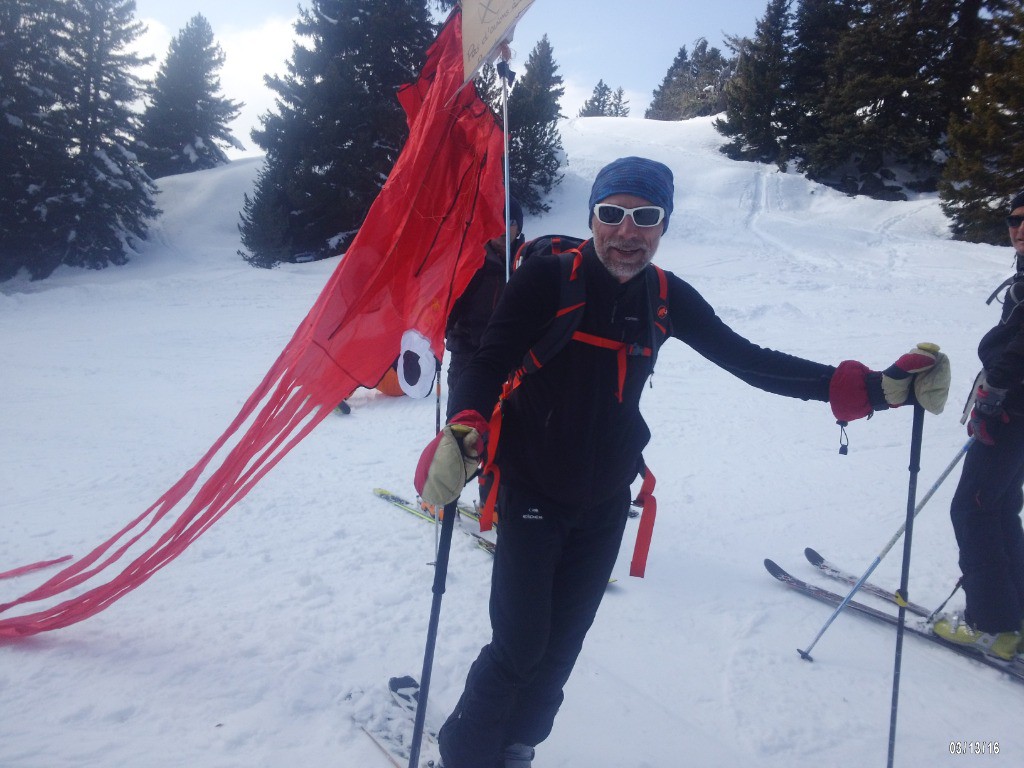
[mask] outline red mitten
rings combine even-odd
[[[457,499],[468,481],[476,472],[483,449],[483,442],[488,430],[488,424],[479,413],[472,411],[462,411],[454,416],[422,452],[415,472],[414,485],[423,500],[430,504],[445,505]]]
[[[869,415],[875,411],[898,407],[906,403],[913,387],[915,395],[922,406],[933,413],[941,413],[948,395],[950,368],[948,359],[935,344],[921,343],[882,372],[873,371],[858,361],[844,361],[839,365],[830,382],[829,401],[836,419],[847,422]]]
[[[868,395],[867,376],[873,372],[865,365],[857,361],[849,360],[841,362],[832,377],[829,388],[829,401],[835,418],[841,422],[847,422],[867,416],[875,410]]]

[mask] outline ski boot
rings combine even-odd
[[[988,633],[976,630],[968,625],[960,614],[955,614],[951,616],[943,616],[933,624],[932,631],[942,639],[961,645],[971,645],[975,646],[987,654],[1009,661],[1017,654],[1022,636],[1020,631],[1011,631],[996,633]]]

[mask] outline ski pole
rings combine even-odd
[[[440,544],[437,553],[432,591],[433,595],[418,698],[408,768],[418,768],[421,745],[425,724],[425,717],[442,599],[446,586],[446,580],[454,522],[458,515],[456,499],[445,506],[441,527]]]
[[[809,654],[833,622],[844,609],[906,530],[907,522],[905,521],[896,532],[882,550],[874,559],[863,575],[859,578],[850,591],[821,628],[806,650],[797,649],[801,657],[809,662],[814,660]],[[914,509],[913,516],[917,515],[964,456],[974,441],[973,437],[966,442],[939,476]]]
[[[442,364],[440,359],[435,358],[436,403],[435,424],[435,434],[440,433],[441,429],[441,394]],[[439,526],[435,524],[435,564],[440,544],[440,531]],[[431,512],[436,515],[436,509]]]
[[[920,460],[923,428],[924,410],[920,404],[915,404],[911,443],[906,527],[900,588],[898,595],[899,605],[895,653],[887,768],[893,767],[903,644],[907,601],[909,597],[908,589],[913,527],[914,518],[916,514],[915,505],[917,478],[920,468]]]

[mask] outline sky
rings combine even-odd
[[[611,0],[598,0],[582,5],[564,0],[536,0],[519,24],[514,35],[512,69],[520,72],[535,44],[547,33],[566,91],[562,104],[563,114],[574,117],[600,79],[614,90],[623,87],[633,117],[640,117],[682,45],[692,51],[694,42],[702,37],[728,55],[724,35],[750,36],[767,5],[767,0],[731,0],[714,3],[659,0],[628,4]],[[205,16],[227,58],[221,73],[222,95],[246,103],[238,119],[230,125],[236,137],[247,147],[247,151],[229,150],[228,155],[234,157],[262,154],[248,135],[260,116],[273,108],[273,94],[263,85],[264,74],[284,74],[292,51],[293,23],[299,3],[289,0],[136,0],[137,18],[148,26],[148,33],[138,42],[142,52],[156,57],[154,68],[165,59],[170,41],[196,13]]]

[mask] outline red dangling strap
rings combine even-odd
[[[645,573],[647,558],[652,538],[657,506],[656,500],[653,493],[656,482],[654,475],[646,466],[643,471],[643,482],[637,498],[633,503],[642,506],[642,512],[630,568],[630,575],[642,578]]]
[[[523,371],[520,369],[504,383],[502,393],[492,412],[489,424],[486,460],[481,469],[481,475],[491,475],[493,479],[490,486],[487,499],[481,512],[479,523],[481,532],[488,531],[493,527],[495,510],[501,474],[500,469],[496,461],[497,451],[500,439],[503,416],[503,403],[520,383]]]

